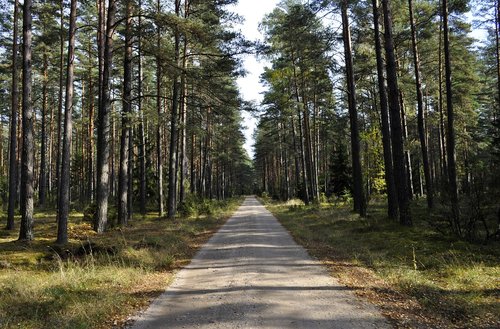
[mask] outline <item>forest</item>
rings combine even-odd
[[[174,218],[179,208],[196,199],[221,199],[250,192],[251,161],[242,147],[241,116],[239,111],[243,106],[235,82],[240,73],[238,55],[250,51],[250,44],[229,27],[239,18],[226,9],[233,1],[178,1],[125,1],[46,1],[2,3],[1,132],[0,155],[2,204],[7,208],[6,227],[11,231],[15,226],[14,217],[19,206],[21,217],[19,240],[30,240],[34,238],[33,215],[36,209],[56,208],[58,219],[57,243],[66,244],[68,215],[71,209],[86,209],[92,214],[94,231],[103,232],[109,225],[125,225],[134,212],[144,215],[148,210],[155,209],[160,217]]]
[[[256,195],[299,243],[336,273],[339,281],[380,307],[396,328],[492,328],[498,325],[500,213],[500,0],[282,0],[258,25],[263,40],[248,40],[238,28],[244,18],[233,11],[239,0],[0,0],[0,328],[117,328],[127,325],[128,317],[148,304],[242,204],[244,195]],[[261,103],[244,99],[237,80],[248,74],[243,65],[245,57],[256,57],[266,66],[259,80],[265,89]],[[256,119],[253,154],[245,149],[245,115],[249,113]]]
[[[284,200],[299,197],[306,205],[337,199],[351,199],[354,211],[365,217],[372,200],[387,199],[387,216],[407,226],[413,225],[411,205],[424,198],[431,224],[438,230],[470,240],[482,241],[498,238],[500,218],[499,161],[500,133],[499,108],[500,82],[498,1],[380,1],[319,2],[309,6],[296,2],[287,2],[267,16],[261,25],[266,39],[261,54],[271,62],[261,79],[267,86],[256,136],[255,166],[261,189],[273,198]],[[475,29],[483,32],[481,40],[474,39],[471,34]],[[325,17],[333,17],[334,23],[325,24]]]

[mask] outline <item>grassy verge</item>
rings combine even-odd
[[[56,227],[54,213],[37,214],[35,228],[36,238],[31,244],[17,243],[17,232],[0,231],[0,328],[103,328],[118,327],[124,324],[129,315],[148,305],[150,300],[162,292],[171,279],[175,270],[189,262],[196,251],[229,216],[240,203],[242,199],[236,199],[226,202],[214,202],[211,206],[212,215],[170,220],[160,220],[150,213],[143,218],[137,215],[128,227],[113,229],[99,236],[91,230],[90,223],[84,222],[82,214],[72,214],[69,228],[70,244],[63,249],[54,246]]]
[[[441,235],[425,225],[423,207],[417,205],[413,212],[415,216],[415,227],[403,227],[387,220],[382,205],[372,205],[368,220],[364,220],[350,212],[350,207],[345,205],[302,206],[298,203],[276,203],[266,202],[267,206],[293,235],[297,242],[306,247],[311,254],[328,264],[334,276],[357,292],[381,307],[386,316],[399,328],[500,328],[500,243],[494,243],[488,246],[471,244]]]

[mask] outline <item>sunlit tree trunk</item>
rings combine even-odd
[[[374,24],[374,30],[375,46],[377,61],[378,86],[380,102],[382,139],[384,152],[384,161],[385,177],[387,189],[388,205],[388,214],[389,218],[396,219],[399,217],[399,213],[396,189],[394,179],[394,175],[392,155],[390,129],[389,123],[388,106],[387,94],[384,79],[384,64],[382,54],[382,48],[380,40],[380,36],[379,21],[380,17],[378,0],[372,0]]]
[[[164,205],[163,182],[163,167],[162,144],[162,123],[163,119],[162,110],[161,87],[162,74],[161,59],[159,53],[156,57],[156,90],[157,94],[156,101],[156,107],[157,111],[158,119],[156,130],[156,137],[157,141],[156,145],[157,165],[157,176],[158,199],[158,212],[160,217],[163,217],[164,213]],[[161,30],[158,22],[157,31],[157,42],[156,46],[158,52],[161,48]],[[160,13],[161,12],[160,1],[158,0],[157,3],[157,12]]]
[[[168,218],[174,218],[176,213],[177,201],[177,165],[176,167],[177,159],[177,150],[178,122],[179,84],[179,75],[176,66],[173,78],[172,107],[170,131],[169,163],[168,199],[167,204]],[[174,62],[177,67],[179,65],[180,49],[180,32],[177,25],[174,29]],[[180,0],[175,0],[175,12],[178,17],[180,14]]]
[[[394,173],[396,187],[398,199],[400,222],[403,225],[412,225],[412,222],[409,205],[408,190],[406,175],[403,135],[399,97],[399,91],[394,50],[392,27],[392,20],[389,5],[389,0],[382,0],[383,9],[384,15],[386,63],[389,109],[391,121],[391,138],[393,155]]]
[[[103,66],[101,98],[99,102],[98,120],[97,153],[97,212],[94,224],[94,230],[99,233],[104,232],[107,223],[108,215],[109,179],[110,133],[111,100],[110,97],[110,79],[113,51],[113,36],[115,24],[116,0],[109,0],[105,40],[105,45]]]

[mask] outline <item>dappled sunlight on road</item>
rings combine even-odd
[[[248,197],[234,215],[209,241],[200,251],[189,265],[179,273],[175,281],[169,288],[138,320],[133,329],[159,328],[388,328],[387,324],[376,308],[361,303],[348,288],[337,283],[320,263],[310,257],[304,249],[296,244],[288,233],[274,217],[253,197]]]

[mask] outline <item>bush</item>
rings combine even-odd
[[[180,216],[184,218],[186,218],[193,217],[198,215],[198,210],[196,205],[197,205],[199,201],[196,197],[190,195],[185,198],[185,199],[179,206],[178,211]]]
[[[89,204],[84,208],[83,213],[83,221],[93,223],[97,212],[97,204],[94,202]]]
[[[213,201],[208,199],[204,199],[203,201],[199,203],[198,214],[203,215],[212,215],[214,212],[214,206]]]
[[[83,221],[94,223],[97,212],[97,204],[93,202],[85,207],[83,211]],[[116,207],[110,206],[108,208],[108,226],[110,227],[114,226],[117,222],[117,218],[118,216]]]

